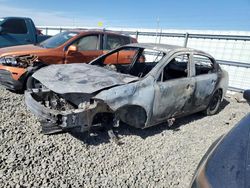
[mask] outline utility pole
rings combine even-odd
[[[158,15],[157,19],[157,23],[156,34],[155,43],[157,43],[158,32],[159,28],[159,24],[160,20]]]

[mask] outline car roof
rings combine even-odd
[[[6,17],[0,17],[0,18],[5,19],[30,19],[32,18],[26,17],[18,17],[12,16],[8,16]]]
[[[97,34],[105,34],[103,33],[109,34],[128,37],[130,38],[134,38],[128,35],[126,35],[120,32],[110,31],[105,30],[101,29],[73,29],[71,30],[66,30],[69,32],[78,32],[80,34],[94,34],[92,33]]]
[[[131,43],[133,44],[128,44],[124,46],[132,47],[136,47],[149,49],[154,50],[161,51],[167,53],[168,53],[173,50],[177,52],[186,52],[184,51],[195,52],[201,54],[203,54],[212,58],[214,58],[209,54],[200,50],[197,50],[192,48],[184,47],[176,45],[166,44],[150,43]]]

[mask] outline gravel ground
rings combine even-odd
[[[14,94],[0,87],[0,187],[77,187],[81,186],[88,187],[177,187],[187,187],[190,182],[198,163],[210,145],[220,136],[225,133],[249,111],[249,106],[245,103],[237,103],[233,96],[226,99],[223,104],[223,109],[216,115],[208,117],[198,114],[177,120],[172,129],[164,125],[142,130],[124,126],[119,127],[118,134],[124,144],[120,146],[110,141],[105,131],[100,131],[88,137],[81,135],[74,135],[67,133],[48,136],[41,134],[38,120],[25,108],[23,95]]]

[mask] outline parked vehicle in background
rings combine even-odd
[[[232,188],[250,188],[250,124],[250,113],[247,114],[229,133],[222,137],[217,140],[208,150],[200,162],[196,171],[193,179],[191,185],[192,188],[215,188],[219,187]],[[250,105],[250,90],[246,90],[243,95]]]
[[[33,87],[34,84],[30,76],[37,70],[42,67],[51,64],[85,63],[87,63],[110,50],[129,43],[133,43],[137,42],[136,39],[116,33],[99,30],[89,30],[85,31],[68,31],[60,33],[36,45],[24,45],[5,48],[0,49],[0,84],[11,90],[22,90],[28,87]]]
[[[41,83],[41,87],[29,90],[25,92],[25,98],[27,106],[33,113],[39,117],[44,133],[48,134],[63,130],[69,130],[73,128],[80,128],[83,132],[91,129],[96,123],[103,123],[108,119],[116,124],[120,121],[137,128],[144,128],[155,125],[186,115],[200,111],[204,111],[208,115],[213,115],[217,112],[225,94],[228,86],[228,76],[227,72],[222,70],[213,57],[204,52],[178,46],[158,44],[130,44],[112,51],[94,60],[89,64],[52,65],[41,69],[32,76]]]
[[[50,36],[43,35],[35,26],[32,20],[33,19],[22,17],[3,17],[5,18],[0,18],[0,48],[11,46],[21,45],[28,44],[35,44],[43,41],[49,38]]]

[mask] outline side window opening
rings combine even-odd
[[[188,76],[188,71],[189,55],[187,54],[182,54],[184,55],[179,55],[172,59],[164,68],[159,78],[158,77],[158,81],[162,81],[162,82],[173,79],[184,78]]]
[[[107,37],[107,43],[106,50],[110,50],[115,49],[123,45],[131,43],[130,42],[130,38],[128,37],[123,36],[111,35],[108,34]]]
[[[6,33],[15,34],[27,34],[28,32],[25,21],[22,19],[10,19],[6,20],[2,25],[2,26],[4,29]]]
[[[73,44],[77,46],[79,51],[92,50],[98,50],[99,48],[99,39],[98,35],[89,35],[91,36],[87,36],[83,37]]]
[[[193,55],[193,60],[195,65],[195,69],[196,75],[199,75],[213,73],[214,71],[214,65],[212,61],[207,57],[206,56],[198,55],[194,54],[196,55]]]

